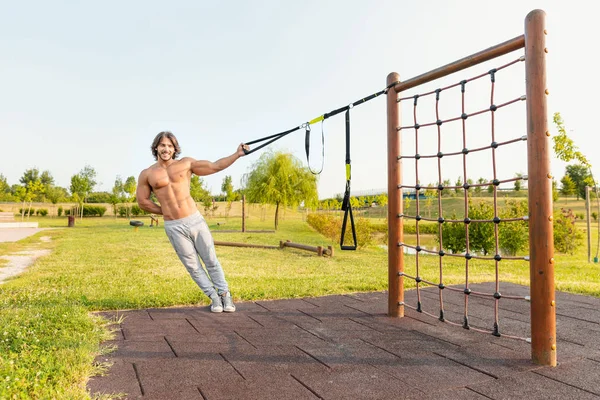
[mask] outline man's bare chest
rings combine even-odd
[[[179,168],[158,168],[153,170],[149,178],[149,184],[154,190],[158,190],[170,186],[179,186],[182,184],[189,184],[189,175],[185,169]]]

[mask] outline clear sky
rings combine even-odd
[[[549,121],[555,111],[561,112],[571,138],[590,159],[596,176],[600,176],[599,138],[596,118],[599,89],[596,14],[589,8],[592,2],[511,0],[499,2],[474,1],[382,1],[332,0],[288,2],[280,1],[108,1],[96,2],[56,1],[0,1],[0,126],[2,149],[0,172],[14,185],[26,169],[34,167],[51,172],[57,185],[69,188],[70,178],[88,164],[98,172],[98,190],[110,191],[117,176],[138,176],[140,171],[154,162],[149,149],[152,139],[160,130],[171,130],[179,139],[184,155],[213,161],[234,152],[239,143],[283,131],[383,89],[388,72],[398,72],[404,80],[523,34],[525,15],[538,7],[547,13]],[[387,187],[385,99],[383,95],[352,110],[352,187],[355,192]],[[325,143],[324,169],[318,180],[321,199],[345,190],[343,113],[324,121]],[[525,94],[523,62],[497,76],[497,103]],[[502,135],[509,139],[525,135],[524,103],[518,103],[496,113]],[[235,189],[263,150],[241,159],[227,170],[205,178],[211,192],[218,194],[225,175],[232,175]],[[525,171],[525,146],[517,145],[497,160],[506,179]],[[295,132],[270,147],[291,152],[306,164],[303,132]],[[446,83],[459,82],[523,55],[519,50],[500,60],[449,77]],[[470,119],[469,134],[489,144],[489,116]],[[469,160],[470,178],[489,177],[489,156]],[[320,124],[313,125],[311,168],[321,168]],[[489,106],[489,79],[468,88],[469,101],[481,96]],[[448,94],[443,105],[447,118],[460,114],[460,100]],[[422,183],[436,182],[437,174],[433,165],[420,169]],[[419,139],[423,154],[436,145],[436,134]],[[462,142],[449,136],[444,143],[446,153],[462,149]],[[449,167],[442,178],[454,180],[463,173],[461,166]],[[553,173],[560,181],[566,164],[553,160]],[[412,102],[403,108],[403,118],[412,124]],[[430,122],[426,107],[418,121]],[[423,91],[415,88],[410,95]]]

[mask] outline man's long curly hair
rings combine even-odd
[[[151,150],[155,160],[159,159],[158,158],[158,151],[157,149],[160,142],[164,137],[168,138],[172,143],[174,147],[174,153],[172,158],[175,159],[180,155],[181,151],[179,144],[177,139],[173,133],[169,131],[165,131],[158,133],[156,137],[155,137],[151,146]]]

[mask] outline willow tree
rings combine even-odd
[[[296,158],[292,154],[280,152],[265,152],[252,167],[252,171],[244,176],[245,193],[249,202],[264,204],[272,204],[276,205],[274,224],[277,231],[279,223],[279,212],[280,206],[297,206],[303,203],[305,207],[314,207],[318,204],[317,178]]]

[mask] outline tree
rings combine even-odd
[[[462,178],[460,177],[458,177],[455,183],[456,188],[455,189],[456,194],[461,194],[463,191],[463,185]]]
[[[28,213],[28,219],[31,213],[31,206],[34,198],[42,195],[45,191],[45,187],[42,183],[40,179],[36,179],[38,180],[28,182],[26,187],[27,193],[26,197],[29,202]]]
[[[79,173],[71,177],[71,183],[70,190],[72,194],[74,200],[80,204],[81,210],[81,219],[83,216],[83,206],[87,199],[87,198],[97,183],[95,179],[96,177],[96,172],[90,165],[86,165]]]
[[[124,185],[121,177],[117,174],[111,193],[110,200],[110,204],[112,204],[115,217],[117,217],[117,204],[125,201],[125,194]]]
[[[515,180],[514,185],[514,189],[517,193],[518,192],[521,190],[522,186],[522,182],[521,177],[522,179],[523,175],[522,173],[517,173],[516,176],[517,180]]]
[[[482,190],[482,186],[476,186],[474,189],[475,194],[478,196],[481,194]],[[477,184],[480,185],[486,183],[487,181],[485,178],[481,177],[477,180]]]
[[[235,194],[233,190],[233,187],[232,180],[231,176],[228,175],[224,177],[223,182],[221,188],[221,192],[224,193],[226,201],[227,201],[226,216],[228,216],[232,206],[232,202],[233,202],[235,198]]]
[[[228,175],[224,177],[223,182],[221,188],[222,193],[224,193],[228,202],[231,202],[233,199],[233,190],[232,177]]]
[[[561,180],[561,187],[560,192],[563,196],[567,197],[576,193],[576,186],[575,184],[569,175],[565,175]]]
[[[577,199],[581,198],[585,198],[585,186],[594,186],[594,183],[590,173],[588,167],[582,164],[574,164],[566,166],[566,175],[568,175],[575,186],[575,192]]]
[[[567,136],[566,129],[560,113],[556,112],[553,117],[553,121],[558,129],[559,133],[553,137],[555,154],[561,161],[569,162],[575,160],[580,164],[566,166],[566,174],[569,175],[575,184],[577,199],[581,197],[585,199],[585,186],[595,186],[594,180],[591,174],[591,164],[570,138]]]
[[[9,185],[8,184],[6,177],[2,174],[0,174],[0,201],[10,201],[12,200],[11,189]]]
[[[19,180],[21,184],[25,187],[39,181],[43,188],[39,188],[36,186],[36,191],[31,200],[43,201],[44,200],[42,195],[46,192],[48,187],[54,183],[54,179],[48,170],[44,171],[40,174],[38,167],[34,167],[26,170],[23,175]]]
[[[196,175],[192,175],[190,183],[190,194],[192,198],[193,198],[195,202],[199,202],[206,203],[205,208],[207,204],[209,207],[212,206],[212,200],[210,192],[205,187],[205,183],[203,179]]]
[[[64,188],[52,185],[49,185],[46,189],[45,197],[53,204],[57,204],[59,202],[64,201],[68,197],[68,193],[66,189]]]
[[[25,209],[25,204],[27,200],[28,202],[28,193],[26,188],[22,186],[17,185],[14,188],[13,192],[13,196],[20,202],[22,202],[21,214],[21,218],[23,221]]]
[[[386,206],[388,203],[388,198],[387,194],[383,193],[383,194],[378,195],[376,199],[377,204],[382,207]],[[335,200],[334,198],[333,200]],[[338,208],[337,206],[336,208]]]
[[[130,203],[136,200],[135,199],[137,188],[137,184],[136,180],[134,176],[129,176],[125,181],[123,185],[123,199],[126,204],[127,218],[131,218],[131,207]]]
[[[306,208],[313,208],[318,204],[317,179],[307,168],[303,167],[300,161],[291,154],[280,152],[265,152],[252,167],[252,171],[244,176],[245,191],[249,201],[264,204],[272,204],[276,205],[274,225],[277,231],[279,223],[279,206],[296,206],[303,202]]]

